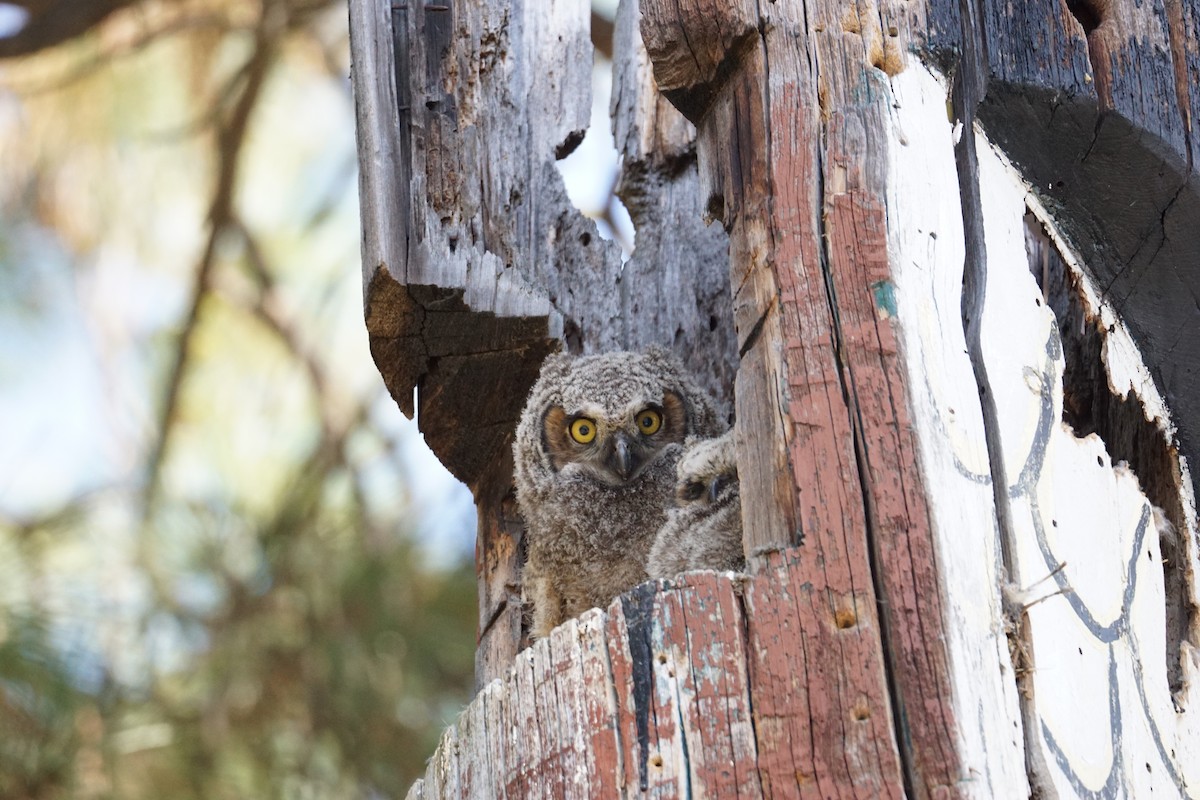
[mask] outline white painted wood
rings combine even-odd
[[[1029,607],[1036,736],[1045,770],[1061,797],[1190,795],[1181,787],[1200,787],[1200,668],[1185,642],[1183,712],[1176,711],[1168,687],[1165,659],[1164,589],[1155,517],[1134,476],[1123,464],[1114,465],[1097,435],[1079,438],[1061,422],[1063,361],[1054,318],[1028,268],[1024,215],[1030,211],[1045,225],[1066,263],[1082,281],[1086,301],[1108,330],[1105,363],[1114,393],[1135,392],[1148,418],[1171,434],[1170,416],[1125,326],[1086,278],[1087,272],[1054,229],[1053,219],[981,133],[977,131],[988,266],[987,302],[983,324],[985,360],[998,407],[1014,522],[1016,567],[1009,593],[1031,603],[1069,584],[1075,594],[1055,596]],[[1005,634],[1000,591],[1006,581],[997,551],[996,518],[975,379],[968,360],[959,309],[964,251],[952,122],[945,116],[947,89],[937,77],[916,62],[891,80],[896,110],[889,145],[889,229],[898,321],[939,551],[961,752],[967,770],[961,790],[973,798],[1029,796],[1015,677]],[[1182,464],[1187,548],[1196,593],[1196,515],[1186,464]],[[1058,578],[1046,578],[1061,560],[1068,563]]]
[[[931,520],[938,541],[939,570],[948,618],[946,627],[956,710],[960,752],[965,771],[959,789],[970,798],[1028,797],[1016,688],[1001,618],[1001,575],[991,483],[982,416],[960,314],[964,252],[962,215],[953,147],[953,127],[947,117],[947,90],[943,83],[913,57],[904,71],[890,80],[894,97],[894,122],[889,139],[888,209],[890,258],[894,271],[896,309],[913,415],[921,451],[921,465],[930,499]]]
[[[1176,434],[1176,427],[1165,401],[1143,360],[1128,327],[1110,303],[1104,302],[1090,275],[1057,229],[1051,214],[1031,191],[1024,196],[1027,208],[1039,221],[1055,245],[1058,252],[1078,279],[1088,313],[1098,318],[1107,332],[1105,358],[1110,389],[1116,395],[1124,395],[1131,391],[1142,401],[1146,419],[1156,423],[1170,442]],[[1179,458],[1182,477],[1183,508],[1188,530],[1194,533],[1198,529],[1195,495],[1188,462],[1181,454]],[[1193,571],[1200,575],[1197,547],[1188,547]],[[1196,542],[1194,534],[1190,541]]]
[[[1172,705],[1164,659],[1165,601],[1155,516],[1134,475],[1122,465],[1114,465],[1099,436],[1077,437],[1061,420],[1063,359],[1052,312],[1039,302],[1041,293],[1028,269],[1023,217],[1034,202],[1017,174],[977,132],[989,273],[983,326],[985,355],[997,403],[1013,514],[1016,572],[1011,579],[1029,604],[1064,587],[1071,590],[1029,606],[1036,733],[1048,774],[1061,797],[1195,796],[1200,787],[1200,727],[1196,709],[1177,712]],[[1144,390],[1148,383],[1135,347],[1126,337],[1107,351],[1112,385]],[[1057,576],[1047,579],[1060,561],[1067,564]],[[1161,404],[1147,416],[1167,417]],[[1052,227],[1052,220],[1039,208],[1043,221]],[[1079,262],[1065,250],[1069,264]]]
[[[584,677],[580,630],[578,620],[570,620],[553,630],[549,638],[549,648],[551,653],[549,682],[550,690],[557,692],[556,714],[558,728],[565,754],[563,765],[564,788],[569,796],[591,796],[589,776],[591,772],[589,754],[585,739],[586,721],[583,703]]]

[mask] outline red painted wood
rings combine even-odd
[[[526,651],[531,654],[531,679],[535,712],[534,723],[537,729],[539,748],[534,756],[527,751],[525,755],[535,774],[542,795],[550,800],[562,800],[566,795],[566,777],[573,760],[570,753],[571,745],[569,734],[564,736],[564,728],[570,722],[563,718],[557,702],[558,689],[555,672],[551,666],[549,649],[552,641]]]
[[[693,795],[712,797],[752,797],[760,795],[747,681],[746,656],[741,635],[744,624],[733,584],[710,573],[699,573],[680,578],[679,587],[668,596],[684,624],[664,629],[663,638],[680,656],[675,662],[681,685],[681,694],[688,699],[680,710],[689,739],[688,754],[691,770]]]
[[[765,791],[812,784],[819,796],[899,796],[902,792],[901,767],[892,720],[871,565],[867,520],[855,446],[854,409],[849,405],[838,342],[840,334],[828,290],[820,203],[822,118],[812,41],[802,9],[776,4],[753,29],[764,33],[740,49],[722,54],[727,69],[688,76],[715,99],[696,114],[701,167],[723,200],[723,215],[731,236],[731,275],[744,359],[738,378],[739,465],[750,465],[742,477],[747,555],[799,541],[802,559],[767,566],[790,596],[789,604],[754,580],[751,594],[765,617],[751,621],[752,661],[754,692],[766,689],[767,725],[758,732]],[[646,38],[690,42],[697,17],[727,17],[730,29],[745,21],[746,9],[730,10],[725,3],[697,3],[685,10],[669,2],[643,4],[643,30]],[[682,38],[661,34],[670,27],[684,30]],[[650,49],[656,64],[670,55]],[[802,665],[800,686],[792,665]],[[776,601],[789,609],[780,615]]]
[[[933,534],[895,330],[887,244],[883,139],[885,96],[880,82],[874,104],[833,115],[827,127],[825,162],[826,229],[841,338],[851,396],[861,427],[860,449],[867,468],[867,505],[886,617],[897,703],[903,704],[914,775],[921,797],[957,782],[960,770],[947,654],[943,645],[945,617]]]
[[[617,598],[608,609],[605,629],[616,713],[616,726],[615,730],[620,761],[619,786],[628,792],[636,791],[639,786],[639,765],[641,758],[639,751],[637,717],[638,711],[633,689],[634,666],[632,661],[621,599]]]
[[[885,697],[874,693],[870,671],[840,668],[839,663],[822,660],[821,653],[837,652],[844,662],[860,654],[861,629],[869,625],[860,612],[857,623],[842,629],[837,621],[855,618],[851,597],[832,592],[828,585],[813,581],[803,565],[804,550],[772,555],[765,568],[748,582],[745,590],[748,618],[751,698],[757,724],[759,761],[765,796],[786,796],[795,791],[811,797],[881,797],[901,795],[897,762],[878,750],[889,742],[891,722]],[[878,766],[890,767],[891,773],[880,772]]]
[[[582,721],[585,727],[584,736],[589,755],[589,783],[596,797],[617,797],[622,783],[624,769],[621,747],[618,735],[617,702],[605,631],[605,618],[599,610],[586,612],[579,620],[581,672],[583,684],[583,708]]]
[[[805,689],[800,700],[812,735],[771,717],[759,737],[765,789],[812,776],[818,796],[900,795],[904,772],[918,797],[954,783],[960,773],[933,536],[908,410],[908,396],[894,332],[874,300],[890,296],[885,203],[888,123],[885,75],[871,67],[900,68],[895,42],[884,41],[879,20],[822,0],[804,7],[701,1],[684,5],[652,0],[642,3],[644,35],[663,90],[697,124],[699,161],[731,237],[731,275],[743,361],[738,377],[739,458],[748,556],[799,541],[800,558],[786,568],[795,587],[789,618],[754,620],[774,648],[796,649],[789,637],[802,637]],[[794,692],[773,678],[785,668],[774,652],[758,661],[771,711],[791,720]],[[698,35],[718,17],[725,38]],[[692,60],[677,57],[680,46],[706,51]],[[877,586],[888,616],[878,619]],[[754,593],[764,604],[770,592],[755,585]],[[837,741],[843,752],[823,749],[828,741]]]
[[[552,631],[549,643],[550,670],[547,685],[553,702],[551,706],[557,716],[557,730],[563,755],[561,764],[564,793],[568,796],[591,796],[590,776],[594,769],[590,763],[583,736],[584,719],[582,658],[578,625],[573,621]]]

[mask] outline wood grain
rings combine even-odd
[[[1046,434],[1048,485],[1025,482],[1029,408],[1057,425],[1055,361],[1035,357],[1055,341],[1022,292],[1029,279],[1018,219],[1033,208],[1080,273],[1092,276],[1110,335],[1125,315],[1132,338],[1106,364],[1149,364],[1129,390],[1155,384],[1176,416],[1179,449],[1195,463],[1200,450],[1200,303],[1200,237],[1198,0],[975,2],[948,0],[773,3],[645,0],[623,4],[616,26],[615,131],[625,164],[618,188],[638,227],[638,251],[626,266],[567,205],[552,162],[575,145],[586,122],[586,3],[351,4],[363,183],[365,312],[374,356],[396,401],[411,414],[416,385],[422,427],[441,458],[472,485],[479,508],[480,639],[477,674],[484,687],[410,796],[683,796],[934,797],[1186,791],[1195,738],[1185,660],[1175,686],[1148,652],[1182,653],[1196,622],[1193,605],[1179,610],[1176,634],[1160,635],[1162,550],[1156,548],[1133,482],[1096,441]],[[507,457],[514,419],[542,359],[559,346],[585,351],[670,342],[723,401],[733,381],[749,577],[696,574],[644,585],[519,653],[521,525],[512,508]],[[1097,583],[1073,567],[1054,580],[1080,594],[1026,609],[1017,602],[1060,547],[1087,561],[1092,532],[1137,558],[1103,561],[1114,579]],[[1051,484],[1118,498],[1105,517],[1046,535]],[[1181,485],[1179,559],[1193,571],[1174,596],[1195,604],[1194,501]],[[933,181],[897,163],[909,157],[942,170],[956,143],[973,155]],[[990,350],[962,340],[962,312],[978,335],[986,308]],[[1096,623],[1095,606],[1127,619],[1126,628]],[[986,395],[966,397],[949,384],[975,379]],[[911,53],[954,77],[945,87]],[[1107,752],[1107,774],[1092,773],[1094,754]],[[1102,475],[1080,479],[1094,455]],[[955,120],[943,119],[952,89]]]
[[[586,0],[472,4],[354,2],[350,7],[360,162],[365,316],[372,355],[395,402],[411,417],[415,412],[428,444],[452,473],[472,487],[479,521],[476,557],[480,593],[477,688],[502,672],[522,644],[520,568],[521,526],[512,503],[510,448],[516,421],[545,355],[562,348],[581,353],[672,345],[726,412],[730,409],[736,354],[725,267],[727,243],[721,227],[703,225],[691,127],[657,95],[635,25],[636,7],[622,11],[625,33],[617,47],[617,112],[624,169],[619,188],[639,229],[637,253],[623,266],[618,246],[601,238],[594,223],[571,207],[554,163],[579,144],[590,117],[591,48]]]
[[[655,343],[671,345],[682,361],[713,396],[723,417],[732,420],[733,386],[738,363],[728,273],[728,238],[722,226],[706,222],[696,158],[695,129],[659,92],[638,27],[638,0],[625,0],[617,10],[612,105],[615,144],[623,159],[617,190],[637,230],[635,249],[621,276],[622,310],[619,322],[623,347],[636,348]]]
[[[891,723],[885,707],[872,704],[865,672],[839,673],[834,665],[819,662],[813,654],[848,643],[855,632],[839,626],[825,593],[810,583],[801,566],[801,549],[773,553],[766,568],[753,577],[707,572],[688,573],[677,580],[647,583],[613,602],[606,613],[593,609],[522,652],[506,674],[486,687],[445,735],[419,790],[426,798],[489,797],[816,797],[872,798],[899,795],[899,774],[881,775],[870,766],[881,758],[871,749]],[[817,607],[825,618],[817,628],[804,628],[801,606]],[[857,780],[846,784],[839,776],[852,772]]]
[[[815,741],[844,741],[845,754],[814,751],[791,771],[824,782],[815,792],[827,795],[867,784],[875,792],[928,796],[945,792],[959,780],[958,744],[944,636],[936,549],[908,406],[909,391],[888,309],[892,290],[885,205],[889,111],[886,71],[903,67],[895,24],[884,29],[879,7],[814,2],[801,9],[773,4],[752,12],[741,5],[645,3],[643,33],[665,92],[697,124],[699,153],[713,207],[719,208],[731,238],[731,279],[742,360],[736,393],[747,555],[753,556],[796,543],[810,557],[799,569],[806,586],[787,624],[799,626],[812,672],[809,696],[831,704],[807,708]],[[759,755],[770,764],[763,783],[789,781],[769,747]],[[780,726],[773,748],[792,747],[793,726]],[[788,648],[785,634],[771,636],[771,649]],[[779,690],[785,708],[792,694]]]
[[[883,612],[884,644],[890,667],[891,697],[912,793],[931,797],[956,784],[962,771],[957,748],[956,712],[948,698],[950,675],[942,628],[946,623],[940,571],[909,398],[910,375],[899,353],[893,270],[889,252],[887,199],[890,92],[883,71],[836,70],[826,83],[829,108],[822,158],[825,238],[839,345],[864,488],[874,580]],[[838,20],[827,19],[816,39],[819,63],[850,64],[864,53],[882,61],[882,45],[868,35],[849,36],[835,33]]]

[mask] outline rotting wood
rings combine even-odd
[[[713,396],[722,415],[732,420],[732,392],[737,359],[728,273],[728,238],[722,226],[705,223],[696,156],[694,127],[660,95],[638,28],[638,0],[625,0],[617,11],[613,72],[612,114],[615,144],[623,159],[617,190],[637,229],[636,249],[621,273],[623,346],[636,347],[651,343],[670,343],[692,373]]]
[[[1060,796],[1196,796],[1200,718],[1195,713],[1196,692],[1173,697],[1165,657],[1166,611],[1157,514],[1148,501],[1136,473],[1126,464],[1117,464],[1103,439],[1096,435],[1079,436],[1062,421],[1064,355],[1056,320],[1028,268],[1027,229],[1030,212],[1050,232],[1062,259],[1072,261],[1074,278],[1085,285],[1078,255],[1065,248],[1059,230],[1010,165],[981,136],[978,149],[983,212],[989,223],[985,241],[989,266],[980,333],[996,391],[997,418],[1012,507],[1012,560],[1010,602],[1019,605],[1028,672],[1022,678],[1028,701],[1023,713],[1032,783]],[[1092,305],[1091,314],[1105,316],[1111,347],[1101,368],[1115,386],[1137,376],[1130,399],[1155,416],[1166,415],[1121,321]],[[1195,512],[1191,512],[1182,548],[1195,570]],[[1184,662],[1184,684],[1191,684],[1197,674],[1197,664]],[[1095,289],[1087,288],[1088,304],[1096,298]],[[1185,485],[1182,500],[1194,506]]]
[[[653,796],[738,797],[787,796],[793,792],[788,782],[776,783],[772,794],[764,764],[783,755],[787,769],[819,770],[808,746],[773,751],[764,762],[757,751],[763,728],[781,720],[800,736],[808,730],[807,720],[788,696],[800,687],[805,667],[802,639],[786,634],[787,646],[770,654],[759,636],[784,634],[790,626],[773,601],[777,584],[805,593],[794,560],[777,559],[771,572],[749,578],[728,573],[691,573],[673,581],[648,583],[612,603],[606,612],[591,610],[520,654],[505,676],[484,688],[453,731],[447,731],[418,791],[425,797],[584,797]],[[845,759],[837,736],[827,740],[809,739],[819,759]],[[504,787],[493,795],[447,793],[448,781],[463,789],[468,774],[473,787]],[[847,796],[876,797],[879,785],[868,781]],[[569,705],[580,713],[564,712],[564,698],[575,698]],[[763,692],[775,692],[776,707]],[[771,680],[757,679],[772,669]],[[738,598],[748,592],[745,606]]]
[[[393,398],[410,417],[415,412],[427,442],[450,471],[472,487],[478,510],[479,638],[476,663],[477,686],[502,673],[522,643],[520,568],[522,526],[511,499],[511,432],[545,355],[563,346],[577,353],[673,345],[727,409],[735,360],[727,287],[723,280],[726,241],[719,226],[707,230],[699,219],[690,126],[654,97],[653,83],[636,39],[627,37],[620,54],[620,126],[626,171],[622,186],[641,234],[636,256],[623,267],[618,246],[599,237],[594,225],[570,206],[554,163],[578,144],[589,121],[591,76],[590,13],[586,1],[455,4],[352,1],[350,9],[360,153],[365,315],[372,354]],[[666,161],[658,145],[668,141],[676,148]]]
[[[1188,630],[1199,622],[1188,584],[1189,556],[1186,538],[1177,533],[1195,528],[1185,499],[1189,490],[1168,431],[1143,396],[1147,391],[1143,386],[1127,388],[1123,394],[1113,388],[1108,364],[1121,356],[1120,336],[1109,332],[1083,284],[1086,279],[1070,268],[1046,233],[1040,220],[1031,211],[1027,216],[1026,243],[1030,269],[1043,295],[1043,301],[1053,312],[1064,354],[1062,420],[1079,439],[1097,433],[1114,463],[1126,462],[1146,497],[1170,522],[1170,531],[1159,531],[1165,598],[1165,661],[1171,693],[1179,696],[1184,688],[1181,647],[1185,641],[1200,641],[1200,630]]]
[[[999,473],[982,454],[978,399],[957,386],[972,376],[959,330],[963,229],[975,236],[971,258],[1010,267],[983,277],[993,315],[1030,282],[1019,246],[1022,215],[1038,207],[1065,260],[1074,240],[1094,261],[1071,262],[1111,280],[1096,315],[1115,327],[1120,310],[1133,313],[1148,279],[1156,291],[1187,300],[1191,233],[1180,216],[1194,200],[1197,3],[810,2],[801,10],[740,3],[649,38],[652,53],[665,54],[664,89],[700,125],[694,165],[689,129],[652,92],[641,50],[627,39],[613,108],[626,161],[623,192],[643,230],[661,216],[664,227],[640,236],[641,258],[615,272],[610,259],[589,257],[538,274],[547,239],[525,252],[504,225],[531,218],[557,252],[598,243],[538,195],[535,210],[477,220],[475,251],[461,262],[433,253],[435,284],[377,276],[437,239],[405,238],[403,259],[381,260],[394,229],[365,247],[368,321],[377,355],[402,377],[388,379],[403,405],[405,382],[422,382],[422,422],[440,454],[464,473],[485,476],[473,485],[481,511],[480,678],[499,675],[448,734],[424,781],[409,794],[428,797],[598,795],[1023,796],[1033,784],[1064,796],[1166,789],[1186,795],[1200,688],[1180,693],[1173,709],[1159,653],[1163,551],[1131,546],[1153,541],[1130,476],[1096,440],[1046,439],[1059,453],[1045,469],[1058,470],[1046,485],[1024,484],[1028,409],[1060,401],[1051,363],[1012,355],[1043,329],[1028,323],[990,328],[989,368],[1005,396],[989,423],[1003,464]],[[506,412],[454,406],[472,375],[537,363],[562,337],[573,350],[681,342],[712,386],[731,373],[727,341],[706,341],[703,325],[717,318],[686,307],[728,301],[699,284],[712,279],[719,234],[688,267],[670,262],[674,235],[698,242],[698,210],[729,225],[740,358],[737,400],[743,485],[754,486],[759,502],[746,503],[750,578],[693,575],[641,587],[512,659],[519,636],[520,522],[511,515],[502,431]],[[476,196],[461,218],[442,218],[480,143],[462,145],[463,121],[487,127],[478,86],[520,61],[507,37],[515,24],[521,47],[546,32],[521,3],[477,26],[439,3],[432,22],[396,5],[397,44],[405,53],[420,39],[454,63],[443,75],[415,56],[412,78],[432,81],[398,105],[397,161],[375,158],[375,183],[386,194],[389,169],[422,203],[389,212],[385,196],[372,219],[398,213],[430,229],[534,201],[509,194],[509,207]],[[963,205],[952,180],[951,140],[975,142],[973,126],[945,120],[945,90],[908,54],[914,49],[978,90],[980,126],[1009,151],[1041,200],[977,201],[1011,190],[1016,174],[986,158],[987,175]],[[1085,571],[1063,567],[1052,591],[1081,585],[1079,604],[1063,595],[1025,607],[1049,568],[1037,511],[1054,484],[1114,497],[1101,518],[1050,535],[1049,548],[1119,556],[1103,563],[1117,578],[1088,585]],[[1025,623],[1023,643],[1035,660],[1018,664],[1028,691],[1022,720],[1000,624],[1000,589]],[[1100,660],[1076,626],[1115,608],[1123,627]],[[1197,548],[1189,496],[1181,556],[1193,568],[1181,593],[1194,600]],[[899,168],[897,150],[915,143],[938,177],[922,195],[920,168]],[[1007,575],[994,551],[995,499],[1018,510],[1000,539],[1009,550]],[[387,117],[360,117],[365,153],[379,155]],[[1140,364],[1134,347],[1112,333],[1105,366]],[[1185,385],[1161,352],[1154,373],[1167,395]],[[544,316],[506,317],[529,290]],[[1086,730],[1074,731],[1066,696],[1086,707]],[[536,113],[566,119],[553,96],[538,95]],[[1127,183],[1142,170],[1145,185],[1098,187],[1106,169]],[[645,3],[651,27],[677,11]],[[617,27],[628,37],[637,13],[626,3]],[[991,60],[959,63],[947,42]],[[997,239],[997,220],[1016,221],[1017,238]],[[1122,147],[1132,147],[1133,167],[1112,163]],[[545,139],[560,154],[578,135]],[[1092,756],[1110,748],[1097,783]],[[535,165],[522,179],[556,177]],[[958,19],[964,8],[980,12],[978,23]],[[697,281],[677,296],[662,286]],[[1130,199],[1135,211],[1121,213],[1116,200]],[[466,239],[447,238],[453,256]]]

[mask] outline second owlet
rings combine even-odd
[[[676,507],[671,510],[651,549],[647,569],[652,578],[667,578],[684,571],[701,569],[741,570],[744,566],[740,496],[734,441],[734,431],[712,439],[688,439],[677,467]]]
[[[644,354],[621,352],[575,358],[560,355],[549,357],[531,391],[517,430],[514,446],[514,475],[518,504],[526,522],[527,560],[523,575],[526,597],[532,606],[532,636],[545,637],[554,626],[593,607],[606,605],[617,595],[647,579],[646,562],[654,538],[674,503],[676,464],[688,435],[712,436],[721,430],[712,402],[667,350],[653,349]]]

